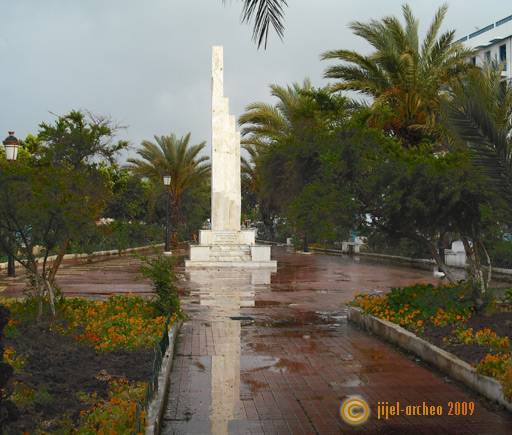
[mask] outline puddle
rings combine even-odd
[[[269,356],[243,355],[240,359],[240,369],[241,373],[249,373],[263,370],[267,370],[278,373],[302,373],[312,371],[311,367],[307,364],[303,362],[297,361],[287,358],[280,358]]]
[[[356,376],[353,378],[341,381],[335,381],[330,383],[330,385],[334,388],[353,388],[362,386],[367,385],[368,382],[366,382],[362,379]]]
[[[264,369],[268,369],[274,366],[280,359],[270,356],[256,356],[242,355],[240,358],[240,372],[249,371],[255,371]]]
[[[317,311],[315,313],[318,320],[322,323],[326,324],[330,324],[334,323],[333,327],[334,326],[341,326],[340,323],[346,322],[347,316],[346,311],[340,312],[342,311],[332,312],[325,312]]]
[[[258,308],[271,307],[276,306],[285,305],[285,303],[277,301],[267,300],[256,300],[254,306]]]
[[[300,373],[311,370],[307,364],[289,359],[285,358],[280,358],[278,362],[271,368],[272,371],[279,372],[284,373],[282,372],[291,373]]]
[[[243,381],[245,382],[244,383],[248,385],[250,389],[253,394],[258,392],[263,389],[267,388],[269,386],[265,383],[257,380],[251,379],[247,379]]]

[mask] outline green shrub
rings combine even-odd
[[[141,268],[142,275],[152,281],[152,286],[156,296],[153,302],[155,310],[160,314],[169,315],[180,312],[180,303],[174,270],[175,260],[171,257],[162,255],[154,257],[147,257],[143,259],[143,264]]]
[[[489,249],[489,253],[493,266],[505,268],[512,268],[512,241],[501,240],[494,243]]]
[[[394,310],[398,310],[405,305],[420,311],[425,318],[433,316],[441,309],[446,312],[451,312],[461,314],[470,311],[474,307],[470,297],[471,290],[462,283],[455,285],[448,285],[436,287],[430,284],[418,284],[411,286],[400,288],[393,288],[387,296],[387,300],[389,308]]]
[[[379,232],[373,232],[367,236],[367,241],[368,250],[371,252],[415,258],[431,258],[431,254],[423,245],[416,242],[405,239],[395,239]]]
[[[154,244],[159,243],[163,241],[163,230],[160,225],[135,222],[115,221],[108,224],[98,226],[93,228],[85,234],[80,241],[72,246],[72,251],[78,253],[91,253],[95,251],[110,250],[118,249],[123,250],[129,248]]]

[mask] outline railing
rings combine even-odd
[[[135,419],[135,427],[133,433],[135,435],[145,432],[145,420],[141,414],[147,414],[148,407],[158,390],[158,380],[164,356],[170,344],[169,339],[170,315],[167,319],[161,338],[154,348],[154,353],[153,368],[151,377],[146,388],[146,392],[143,401],[137,404]]]
[[[496,26],[493,24],[491,24],[487,26],[474,32],[469,35],[469,39],[471,39],[484,33],[494,28]]]
[[[512,21],[512,15],[510,15],[506,17],[488,25],[476,31],[457,40],[457,42],[464,42],[475,37],[480,35],[486,32],[502,25],[508,22]]]
[[[510,16],[504,18],[500,20],[495,23],[496,27],[497,27],[510,21],[512,21],[512,15],[508,15]]]

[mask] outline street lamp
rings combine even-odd
[[[18,151],[20,144],[18,139],[14,136],[15,132],[14,131],[10,131],[8,132],[9,136],[3,141],[4,148],[5,146],[6,159],[9,161],[14,161],[17,159]]]
[[[170,200],[171,192],[170,187],[172,179],[170,175],[165,175],[167,176],[163,176],[163,182],[167,189],[166,196],[166,219],[165,240],[164,255],[171,255],[170,242]]]
[[[17,159],[19,146],[20,146],[19,140],[14,136],[15,132],[13,131],[9,131],[8,136],[3,142],[5,149],[6,159],[9,161],[14,161]],[[15,260],[13,256],[8,252],[8,277],[16,277],[15,264]]]

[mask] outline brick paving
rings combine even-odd
[[[105,298],[117,294],[135,294],[143,296],[152,294],[151,283],[140,276],[140,260],[132,255],[123,255],[89,263],[82,261],[67,261],[60,268],[57,277],[57,282],[63,293],[67,296],[81,296],[95,298]],[[16,278],[7,278],[6,273],[0,274],[0,296],[9,297],[15,297],[22,296],[27,282],[22,267],[18,265]]]
[[[357,291],[386,290],[393,286],[433,280],[430,273],[396,267],[353,262],[347,259],[318,255],[304,256],[276,250],[280,270],[271,277],[260,272],[251,273],[238,271],[192,271],[184,281],[184,303],[189,316],[180,333],[174,364],[163,433],[168,434],[320,434],[343,433],[430,434],[512,434],[512,416],[489,405],[478,397],[440,375],[422,366],[414,359],[347,323],[344,305]],[[476,401],[476,410],[474,416],[392,417],[388,421],[376,419],[377,401],[400,402],[402,406],[426,403],[447,406],[448,401]],[[373,414],[365,425],[355,428],[343,423],[338,414],[341,401],[350,395],[360,395],[368,401]]]

